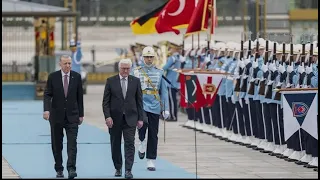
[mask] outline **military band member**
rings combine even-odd
[[[140,144],[138,150],[139,159],[143,159],[146,152],[147,164],[147,169],[151,171],[156,171],[155,162],[157,157],[158,139],[159,121],[160,113],[166,120],[169,116],[169,105],[167,84],[163,78],[164,71],[155,67],[154,62],[155,53],[152,47],[147,46],[143,49],[142,54],[144,61],[144,66],[135,68],[133,71],[133,76],[140,78],[143,94],[143,106],[146,116],[148,123],[144,123],[142,128],[138,129]],[[148,130],[148,134],[146,134],[147,128]]]

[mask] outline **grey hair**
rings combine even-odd
[[[71,59],[73,59],[68,55],[61,55],[60,60],[61,62],[62,58]]]
[[[131,59],[122,59],[119,61],[118,68],[120,69],[121,64],[129,64],[130,66],[131,67],[132,67],[132,63]]]

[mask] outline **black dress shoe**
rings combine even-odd
[[[56,175],[57,178],[64,178],[64,176],[63,171],[58,171]]]
[[[314,168],[314,171],[318,172],[318,168]]]
[[[78,176],[77,175],[77,174],[75,170],[71,169],[70,171],[69,169],[68,179],[72,179]]]
[[[127,170],[125,173],[125,178],[128,179],[132,179],[133,177],[132,173],[130,173],[132,172]]]
[[[121,177],[122,175],[122,170],[120,169],[118,170],[116,170],[115,175],[115,177]]]
[[[142,153],[139,151],[138,150],[138,155],[140,159],[144,159],[145,155],[145,151],[144,153]]]

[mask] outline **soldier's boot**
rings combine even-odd
[[[155,171],[156,170],[155,165],[155,160],[151,159],[147,159],[147,169],[150,171]]]

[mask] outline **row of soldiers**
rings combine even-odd
[[[273,42],[260,38],[253,41],[247,41],[241,44],[233,42],[225,43],[221,42],[213,44],[210,49],[203,48],[198,50],[186,49],[185,58],[181,58],[182,68],[191,69],[198,68],[218,71],[224,73],[229,73],[223,78],[213,106],[208,108],[204,107],[199,112],[195,112],[192,108],[187,108],[188,118],[185,127],[192,128],[207,133],[224,140],[249,147],[289,161],[294,161],[298,164],[310,168],[314,168],[317,172],[318,162],[318,140],[302,129],[294,133],[289,139],[285,140],[284,135],[283,106],[281,94],[274,90],[282,88],[309,88],[318,87],[318,44],[315,42],[304,44],[290,44]]]
[[[195,129],[226,141],[246,146],[288,161],[294,161],[298,164],[317,170],[318,162],[318,140],[302,129],[294,133],[289,139],[285,140],[284,135],[284,126],[282,100],[281,94],[274,90],[282,88],[301,88],[318,87],[318,44],[315,42],[304,44],[290,44],[274,42],[260,38],[253,41],[249,41],[238,43],[233,42],[223,43],[225,42],[210,43],[210,48],[203,44],[195,50],[188,45],[182,46],[174,45],[169,48],[169,55],[166,62],[161,68],[166,72],[165,75],[169,81],[168,85],[168,93],[170,117],[169,120],[173,121],[177,121],[178,117],[178,100],[180,85],[178,80],[179,74],[175,69],[204,69],[217,71],[228,74],[223,78],[215,99],[214,105],[210,107],[203,107],[198,113],[190,106],[186,110],[188,116],[188,120],[184,126],[190,128]],[[143,61],[138,55],[133,66],[143,66]]]

